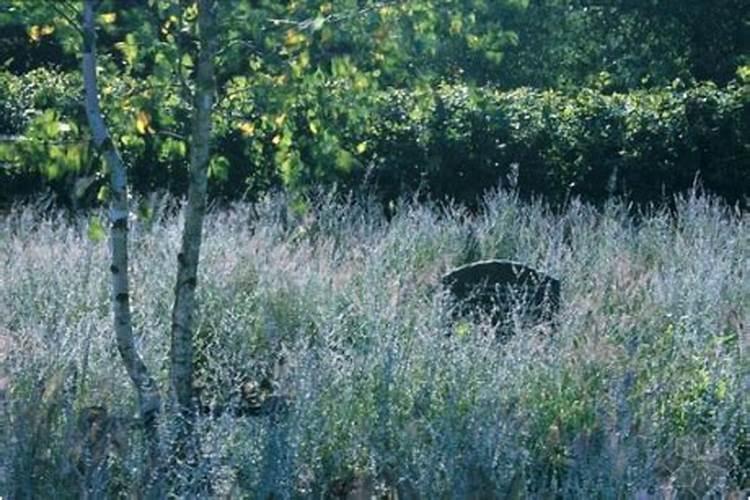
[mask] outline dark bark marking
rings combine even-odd
[[[141,419],[143,424],[145,428],[149,428],[155,425],[156,421],[158,417],[158,410],[151,409],[141,414]]]
[[[104,153],[107,151],[114,150],[114,144],[111,138],[105,130],[106,136],[98,144],[96,140],[92,141],[96,152],[100,153]]]
[[[121,303],[127,302],[129,299],[129,295],[130,294],[122,292],[124,293],[118,293],[115,298],[115,300]]]
[[[114,145],[112,140],[110,136],[108,135],[107,135],[102,142],[100,146],[100,150],[103,151],[114,149]]]
[[[117,266],[113,265],[110,266],[110,271],[114,274],[118,274],[119,272],[119,268]]]
[[[111,226],[113,230],[127,230],[127,218],[122,218],[114,221]]]

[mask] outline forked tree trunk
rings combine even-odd
[[[190,460],[194,458],[196,440],[193,436],[195,409],[193,386],[193,343],[194,319],[196,308],[195,293],[207,194],[207,173],[210,156],[211,121],[215,90],[214,59],[217,48],[214,0],[198,0],[198,33],[200,49],[196,72],[193,102],[189,164],[189,180],[188,197],[180,252],[178,256],[178,268],[172,317],[170,363],[172,388],[182,418],[181,427],[177,436],[177,453],[180,458]]]
[[[82,66],[85,96],[85,108],[94,146],[103,156],[110,171],[110,218],[111,274],[113,317],[117,348],[137,394],[140,416],[146,437],[148,452],[147,472],[150,484],[158,483],[160,458],[157,419],[161,406],[160,394],[157,386],[135,345],[131,316],[128,265],[128,220],[129,212],[127,190],[127,175],[124,163],[112,140],[101,112],[98,93],[97,74],[95,18],[95,0],[84,0],[83,19],[83,43]]]

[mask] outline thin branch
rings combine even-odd
[[[54,11],[69,23],[71,27],[77,31],[82,38],[85,35],[82,26],[72,17],[58,4],[54,2],[51,2],[50,5]],[[77,16],[81,14],[73,8]]]
[[[399,0],[391,0],[378,2],[372,5],[339,13],[333,13],[323,17],[310,17],[300,20],[285,18],[269,18],[265,19],[266,25],[262,27],[262,31],[267,31],[273,28],[283,26],[295,27],[301,31],[313,31],[316,25],[320,27],[322,19],[322,24],[337,24],[353,18],[362,16],[374,10],[387,6],[399,4]],[[224,48],[219,51],[218,56],[222,55],[230,48],[237,45],[241,45],[253,50],[257,53],[261,53],[254,41],[239,38],[228,41]]]
[[[19,135],[0,135],[0,143],[33,143],[49,145],[71,145],[88,143],[91,138],[86,138],[66,140],[47,140]]]
[[[154,135],[158,135],[172,138],[177,139],[183,141],[187,140],[186,136],[176,132],[168,130],[157,130]]]
[[[59,0],[59,3],[61,3],[66,7],[77,14],[77,16],[81,16],[81,13],[76,7],[74,3],[70,0]]]
[[[304,21],[298,21],[289,19],[273,18],[268,18],[267,21],[271,23],[275,26],[282,25],[290,25],[299,27],[303,22]]]
[[[346,20],[362,16],[374,10],[400,3],[399,0],[392,0],[388,1],[382,1],[371,5],[356,9],[352,9],[339,13],[332,13],[323,17],[311,17],[301,20],[297,20],[285,18],[269,18],[266,20],[275,26],[283,25],[286,26],[294,26],[303,31],[313,29],[316,25],[321,26],[321,19],[323,24],[336,24]]]
[[[229,50],[235,46],[240,45],[252,51],[257,54],[261,53],[256,44],[252,41],[247,40],[239,38],[228,40],[224,45],[224,47],[217,52],[217,56],[221,56]]]
[[[86,136],[79,139],[61,140],[48,140],[24,136],[22,135],[0,135],[0,144],[33,143],[48,146],[70,146],[87,144],[91,142],[91,137]],[[153,135],[168,137],[183,141],[187,140],[187,136],[171,130],[156,130]]]

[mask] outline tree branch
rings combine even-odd
[[[65,11],[61,6],[54,2],[51,2],[50,5],[54,11],[69,23],[71,27],[77,31],[84,38],[84,31],[80,23],[79,23],[71,16],[67,13]],[[76,13],[76,17],[81,14],[75,9],[68,5],[64,1],[60,3],[62,3]]]

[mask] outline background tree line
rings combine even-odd
[[[613,194],[627,194],[639,201],[652,201],[690,186],[698,174],[707,188],[735,203],[750,194],[748,167],[748,8],[740,0],[692,1],[462,0],[252,2],[236,0],[225,3],[216,78],[221,95],[214,118],[214,152],[209,169],[209,190],[213,199],[256,198],[271,187],[283,187],[301,195],[321,185],[373,190],[387,200],[416,191],[471,203],[487,189],[514,176],[521,192],[560,200],[576,194],[597,201]],[[0,108],[0,203],[51,190],[61,203],[87,207],[107,200],[106,182],[85,130],[77,62],[80,38],[65,14],[65,3],[7,1],[0,8]],[[191,58],[195,13],[178,2],[106,0],[98,18],[103,105],[129,169],[132,188],[140,194],[162,189],[178,195],[186,194],[190,104],[188,96],[196,62]]]

